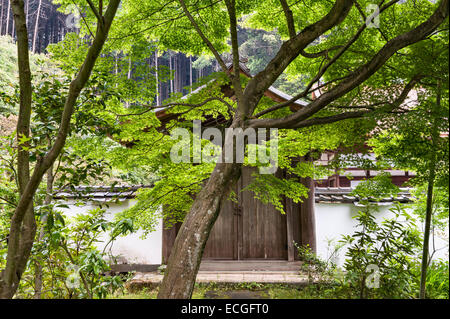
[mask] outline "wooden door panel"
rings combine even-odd
[[[254,193],[247,191],[240,191],[249,184],[252,178],[251,174],[256,170],[248,167],[243,169],[241,177],[237,184],[235,190],[238,195],[238,204],[231,201],[226,201],[212,230],[204,251],[203,259],[282,259],[286,260],[288,256],[287,243],[287,235],[286,216],[277,211],[273,205],[266,205],[254,198]]]
[[[230,201],[226,201],[212,230],[210,234],[209,238],[205,247],[203,258],[208,259],[234,259],[235,243],[235,239],[233,205],[234,203]]]
[[[247,191],[241,192],[242,217],[242,233],[243,243],[242,241],[243,250],[242,259],[287,259],[287,245],[286,222],[286,216],[277,211],[273,205],[269,204],[265,205],[260,201],[254,198],[254,193]],[[244,168],[242,175],[242,185],[248,185],[252,179],[251,175],[254,169]]]

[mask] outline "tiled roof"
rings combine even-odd
[[[149,188],[152,186],[146,185],[137,185],[131,186],[127,185],[111,186],[82,186],[57,192],[54,196],[55,199],[87,199],[92,201],[101,202],[109,202],[116,201],[121,202],[130,199],[135,198],[137,191],[142,188]]]
[[[272,86],[267,90],[274,94],[287,101],[290,101],[293,97],[279,90]],[[302,107],[304,106],[307,106],[309,103],[300,99],[299,99],[291,103]]]
[[[153,186],[147,185],[136,185],[134,186],[123,185],[114,187],[102,186],[84,186],[58,192],[54,196],[55,199],[87,199],[99,202],[126,201],[124,200],[135,198],[137,191],[142,188],[150,188]],[[349,188],[342,187],[338,188],[326,187],[315,187],[315,203],[353,203],[357,206],[361,199],[353,195],[352,194],[353,188],[347,187]],[[407,203],[411,202],[413,198],[409,189],[403,187],[396,197],[387,197],[377,201],[369,199],[371,201],[379,203],[380,205],[393,203],[394,202]]]
[[[357,205],[361,199],[356,196],[352,195],[353,188],[347,187],[341,187],[337,188],[329,187],[315,187],[315,203],[353,203]],[[369,199],[369,201],[376,202],[381,205],[386,204],[390,204],[394,202],[407,203],[411,202],[413,198],[408,188],[401,188],[399,193],[394,197],[387,197],[380,200]]]

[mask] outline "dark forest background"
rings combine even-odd
[[[208,57],[189,57],[184,54],[176,52],[159,52],[156,57],[154,50],[149,50],[146,60],[150,67],[169,70],[173,76],[170,80],[160,81],[155,99],[155,103],[159,105],[173,93],[189,94],[189,89],[185,89],[202,78],[220,69],[216,62]],[[34,53],[45,53],[48,45],[62,41],[67,33],[78,31],[72,27],[68,27],[66,22],[67,16],[58,10],[59,5],[55,4],[50,0],[25,0],[25,11],[27,19],[27,27],[29,34],[29,43],[30,51]],[[254,75],[263,69],[280,47],[282,42],[278,35],[261,30],[245,29],[241,28],[239,32],[240,52],[245,61],[250,73]],[[0,0],[0,35],[8,35],[15,39],[15,27],[11,8],[9,0]],[[274,84],[277,88],[291,94],[298,90],[298,83],[289,82],[283,76]]]

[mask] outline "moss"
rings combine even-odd
[[[351,297],[351,292],[336,286],[330,285],[310,285],[302,287],[282,284],[268,284],[250,283],[228,284],[213,283],[204,284],[196,284],[193,292],[192,299],[229,299],[236,295],[241,295],[245,293],[253,298],[264,299],[342,299]],[[134,287],[133,291],[127,290],[123,294],[119,294],[109,297],[115,299],[156,299],[159,288],[142,287],[140,290],[139,287]]]

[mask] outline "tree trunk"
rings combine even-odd
[[[221,203],[226,199],[233,184],[239,179],[241,164],[230,163],[232,164],[217,164],[207,183],[197,196],[178,233],[168,261],[166,272],[158,294],[158,298],[165,299],[187,299],[191,297],[204,249],[211,230],[220,212]]]
[[[170,94],[173,94],[174,92],[174,87],[173,72],[172,59],[172,55],[170,51],[169,52],[169,62],[170,78]]]
[[[3,10],[4,12],[3,7],[3,0],[0,1],[2,1],[2,5],[0,7],[0,35],[3,35]]]
[[[428,265],[429,249],[429,240],[430,236],[431,220],[433,207],[433,187],[435,175],[434,171],[435,167],[435,159],[430,165],[430,168],[433,168],[433,172],[431,172],[429,177],[427,194],[426,209],[426,214],[424,235],[423,246],[422,262],[421,269],[420,294],[420,299],[426,299],[426,278]]]
[[[10,1],[8,1],[7,13],[6,24],[6,30],[5,34],[8,35],[9,33],[9,28],[10,12]]]
[[[37,261],[35,265],[35,285],[34,290],[35,292],[33,298],[36,299],[41,299],[42,291],[42,287],[43,267],[41,262]],[[52,202],[53,186],[54,181],[53,166],[55,165],[52,165],[47,172],[47,177],[46,194],[44,202],[44,205],[48,205]],[[45,225],[47,221],[47,218],[43,218],[42,223],[39,234],[39,238],[38,241],[42,241],[45,235]]]
[[[15,219],[14,214],[11,220],[10,237],[8,244],[7,266],[4,271],[0,274],[0,298],[11,298],[17,289],[21,276],[25,269],[27,261],[30,255],[36,231],[36,225],[33,206],[31,201],[23,211],[23,218],[14,225]],[[32,98],[31,75],[29,60],[28,39],[28,35],[26,27],[26,20],[24,12],[24,2],[19,0],[15,0],[11,2],[17,27],[17,40],[20,96],[19,115],[17,125],[17,139],[24,137],[28,138],[30,131],[31,103]],[[17,168],[19,193],[21,198],[26,191],[26,187],[30,179],[29,151],[25,148],[29,147],[29,141],[18,147]]]
[[[189,59],[189,66],[190,74],[189,72],[190,84],[190,92],[192,92],[193,79],[192,68],[192,56],[190,56]]]
[[[159,106],[160,104],[159,86],[158,69],[158,53],[156,49],[155,51],[155,72],[156,90],[156,105]]]
[[[36,53],[36,43],[37,35],[39,24],[40,13],[42,0],[39,0],[37,12],[35,22],[33,37],[32,52],[35,53]]]
[[[28,23],[29,17],[28,19],[29,13],[29,1],[31,0],[24,0],[26,1],[26,5],[25,14],[26,21],[27,31],[28,29]]]
[[[130,54],[128,64],[128,68],[127,79],[131,79],[132,71],[132,65],[131,56]]]
[[[441,84],[439,80],[437,87],[437,102],[432,113],[432,117],[434,117],[432,132],[432,150],[430,156],[431,156],[429,169],[428,188],[427,193],[426,210],[425,225],[423,245],[423,249],[421,270],[420,293],[420,299],[426,299],[426,278],[429,261],[429,242],[432,216],[433,212],[433,190],[436,173],[436,145],[439,134],[438,127],[438,111],[440,107],[441,99]]]

